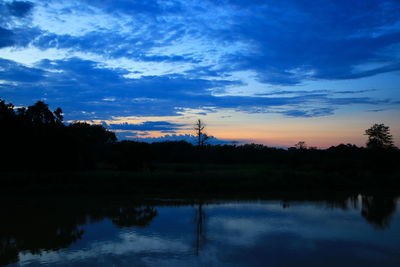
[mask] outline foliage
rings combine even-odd
[[[365,135],[368,135],[367,147],[371,149],[385,149],[392,148],[394,147],[393,138],[391,134],[390,135],[390,130],[388,126],[386,126],[383,124],[374,124],[374,125],[365,131]]]
[[[296,145],[295,143],[295,148],[298,149],[307,149],[307,145],[305,141],[299,141]]]
[[[0,170],[29,170],[38,172],[46,170],[82,169],[94,166],[99,159],[104,155],[106,146],[116,141],[115,133],[109,131],[100,125],[90,125],[86,123],[73,123],[67,126],[63,124],[63,116],[61,108],[51,111],[46,103],[39,101],[32,106],[15,109],[15,106],[0,99],[0,123],[1,127],[0,136],[0,144],[6,153],[4,159],[0,164]]]

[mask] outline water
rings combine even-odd
[[[101,197],[58,197],[35,199],[4,199],[0,207],[2,216],[0,224],[0,265],[19,266],[287,266],[400,266],[400,216],[395,207],[399,204],[396,197],[383,195],[377,196],[354,195],[331,196],[327,199],[301,200],[290,198],[271,200],[229,201],[139,200],[127,198]]]

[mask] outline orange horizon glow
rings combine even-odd
[[[389,126],[396,146],[400,147],[400,125],[395,123],[397,113],[394,111],[386,111],[386,121],[379,120],[379,117],[373,113],[354,113],[349,116],[346,114],[338,114],[333,118],[322,117],[312,118],[286,118],[283,120],[281,115],[273,114],[266,115],[264,114],[247,114],[231,110],[226,112],[226,111],[210,113],[204,116],[196,116],[194,111],[188,111],[180,116],[158,117],[138,117],[134,116],[124,117],[115,117],[109,120],[101,121],[99,120],[91,121],[91,123],[97,123],[118,124],[122,123],[135,124],[139,124],[148,121],[169,121],[180,124],[185,125],[173,133],[163,133],[160,131],[134,131],[141,136],[132,136],[129,139],[140,141],[140,137],[150,138],[157,138],[172,134],[179,135],[194,134],[193,127],[197,118],[202,119],[206,125],[206,133],[221,140],[230,141],[236,141],[240,144],[245,143],[256,143],[274,147],[291,147],[300,141],[305,141],[308,147],[327,148],[341,144],[354,144],[361,147],[366,145],[367,138],[364,134],[366,130],[375,123],[383,123]],[[115,132],[122,133],[128,133],[133,131],[125,130],[115,130]],[[221,120],[222,113],[231,115]]]

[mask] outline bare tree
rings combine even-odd
[[[205,133],[204,128],[205,130],[205,125],[203,121],[199,119],[198,119],[196,123],[195,124],[194,131],[195,129],[195,135],[197,138],[197,144],[200,148],[200,146],[204,146],[209,138],[209,136]]]

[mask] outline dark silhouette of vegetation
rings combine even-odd
[[[391,134],[390,133],[390,129],[389,127],[384,125],[385,124],[374,124],[374,125],[365,131],[365,135],[368,135],[367,147],[371,149],[387,149],[394,148],[393,138]]]
[[[369,136],[374,144],[382,144],[386,149],[370,149],[349,144],[342,144],[325,149],[308,148],[304,142],[299,142],[296,147],[287,150],[256,144],[232,145],[207,145],[204,129],[204,123],[198,119],[195,129],[198,135],[198,143],[194,145],[183,141],[173,142],[146,143],[133,141],[117,141],[115,134],[102,126],[79,122],[64,124],[62,110],[58,108],[52,112],[44,102],[40,101],[26,108],[16,108],[11,104],[0,100],[0,143],[4,160],[0,161],[0,191],[5,192],[37,193],[54,192],[110,192],[114,193],[125,192],[144,194],[190,194],[249,193],[279,190],[305,190],[320,189],[333,190],[375,188],[398,188],[400,184],[400,152],[393,144],[388,127],[380,125],[368,129]]]
[[[351,209],[360,210],[360,214],[370,225],[379,230],[383,230],[390,227],[390,224],[393,218],[397,205],[398,194],[394,194],[389,192],[381,193],[370,193],[366,194],[350,193],[338,194],[336,193],[332,195],[326,194],[322,197],[318,195],[316,197],[310,196],[306,197],[308,201],[321,202],[328,208],[332,209],[351,210]],[[282,203],[282,208],[290,208],[291,204],[291,200],[286,200],[284,199]],[[295,202],[299,202],[299,196],[295,196],[292,200]]]
[[[1,127],[0,140],[3,150],[8,152],[3,153],[4,159],[1,163],[0,170],[34,171],[39,172],[46,170],[74,170],[92,168],[105,156],[107,148],[116,141],[115,133],[109,131],[100,125],[92,125],[85,123],[77,122],[66,125],[62,123],[63,117],[61,108],[57,108],[54,112],[50,111],[48,105],[41,101],[36,102],[35,104],[26,108],[22,108],[14,109],[13,105],[0,99],[0,123]]]
[[[13,263],[18,262],[20,252],[29,252],[35,254],[40,254],[46,251],[56,251],[60,249],[68,247],[80,239],[85,233],[81,226],[87,223],[100,221],[107,218],[111,220],[117,227],[146,227],[158,214],[156,209],[147,203],[141,203],[133,199],[121,198],[109,198],[60,197],[56,198],[47,198],[39,199],[23,198],[2,200],[0,206],[2,217],[0,231],[0,265],[3,266]]]
[[[295,148],[298,149],[307,149],[307,145],[305,141],[299,141],[296,145],[295,143]]]
[[[379,229],[384,229],[389,227],[392,216],[396,209],[396,198],[388,196],[382,195],[370,195],[368,196],[362,196],[362,209],[361,214],[370,224]]]
[[[195,132],[195,136],[197,137],[197,145],[200,147],[204,146],[209,138],[209,136],[205,133],[204,128],[205,130],[205,125],[203,121],[199,119],[198,119],[196,123],[194,128]]]

